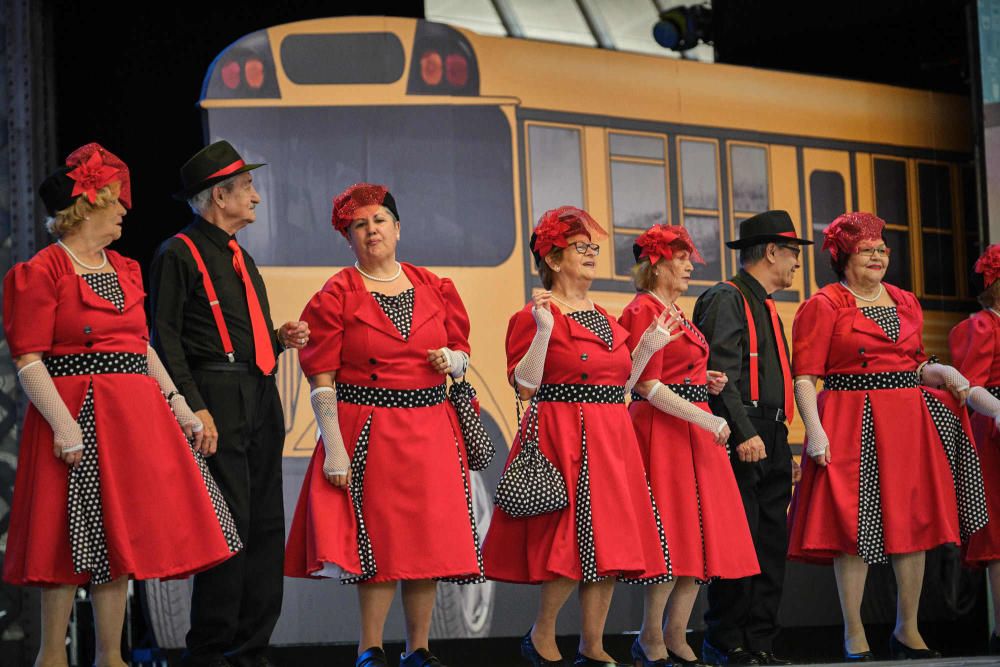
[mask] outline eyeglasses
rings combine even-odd
[[[877,255],[888,257],[890,256],[891,250],[888,246],[882,246],[867,248],[862,248],[858,250],[857,254],[869,259],[873,259]]]
[[[600,246],[597,244],[589,244],[585,242],[576,242],[570,245],[575,248],[576,252],[582,255],[586,254],[588,249],[594,252],[595,257],[600,254]]]
[[[775,244],[780,248],[788,250],[797,258],[801,255],[801,250],[800,246],[796,245],[782,244]]]

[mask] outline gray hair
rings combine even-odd
[[[765,242],[745,247],[740,249],[739,254],[739,261],[742,268],[747,268],[756,264],[764,259],[766,255],[767,245],[772,242]]]
[[[189,206],[196,215],[203,215],[210,205],[212,200],[212,194],[215,187],[220,187],[230,193],[235,185],[235,181],[239,174],[237,174],[202,190],[190,197],[187,201]]]

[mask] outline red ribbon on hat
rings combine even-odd
[[[974,272],[984,275],[984,287],[989,287],[998,279],[1000,279],[1000,244],[994,244],[987,247],[983,254],[979,257],[974,266]]]
[[[556,247],[565,248],[569,245],[567,239],[575,234],[582,233],[587,235],[591,238],[606,238],[607,234],[593,218],[584,210],[570,206],[563,206],[545,212],[541,217],[533,232],[535,236],[533,249],[540,257],[544,257]]]
[[[71,196],[75,197],[82,194],[86,194],[88,201],[92,204],[96,203],[97,192],[102,188],[120,179],[118,168],[105,164],[101,151],[95,151],[87,160],[81,163],[66,175],[75,181]]]
[[[824,238],[822,249],[829,251],[836,261],[841,253],[848,254],[856,253],[860,242],[864,240],[877,240],[881,239],[885,221],[873,214],[865,212],[853,212],[840,215],[823,230]]]
[[[226,166],[207,176],[205,180],[221,176],[229,175],[230,174],[245,166],[246,162],[242,159],[240,159]]]
[[[692,261],[704,264],[705,261],[696,248],[686,228],[676,225],[659,224],[652,227],[638,237],[635,242],[642,249],[639,258],[647,257],[652,265],[656,265],[661,258],[672,259],[674,250],[683,249],[690,253]]]
[[[371,205],[381,205],[385,199],[388,189],[383,185],[364,183],[358,183],[350,186],[346,189],[333,200],[332,224],[336,230],[346,237],[351,223],[354,219],[354,214],[358,209]]]

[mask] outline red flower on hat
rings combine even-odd
[[[555,247],[566,248],[568,244],[567,239],[571,236],[580,233],[586,234],[592,238],[606,238],[607,234],[593,218],[584,210],[570,206],[564,206],[544,212],[533,232],[535,236],[533,250],[541,257],[545,257]]]
[[[984,287],[988,287],[1000,277],[1000,244],[994,244],[987,247],[983,254],[979,257],[974,266],[974,272],[984,275]]]
[[[864,212],[853,212],[843,214],[830,223],[823,231],[825,238],[821,249],[828,250],[834,259],[838,259],[841,253],[848,254],[853,254],[857,252],[860,242],[866,240],[880,240],[885,221],[873,214]]]
[[[357,210],[366,206],[382,204],[388,191],[385,186],[367,183],[358,183],[350,186],[346,189],[333,200],[332,226],[346,237],[351,223]]]
[[[88,200],[92,204],[96,203],[97,192],[112,183],[120,182],[119,199],[126,208],[131,208],[130,180],[128,167],[122,160],[95,142],[81,147],[67,157],[66,165],[76,168],[67,173],[68,177],[75,180],[71,196],[86,195]]]
[[[675,249],[682,248],[690,253],[692,261],[704,264],[705,261],[696,248],[686,228],[676,225],[658,224],[647,230],[636,239],[635,244],[641,248],[640,257],[648,257],[651,264],[656,265],[663,258],[671,260]]]

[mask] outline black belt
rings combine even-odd
[[[147,358],[146,354],[120,352],[95,352],[47,356],[42,361],[52,377],[83,375],[106,374],[137,374],[148,375]]]
[[[707,384],[663,384],[663,386],[672,391],[685,400],[695,403],[701,403],[708,402],[709,397]],[[631,393],[632,401],[642,401],[646,399],[634,391]]]
[[[442,384],[430,387],[417,389],[394,389],[337,383],[336,388],[337,400],[347,403],[377,407],[395,407],[404,408],[427,407],[437,405],[447,400],[446,384]]]
[[[756,406],[744,403],[744,409],[749,417],[770,421],[782,422],[786,422],[786,415],[782,408],[772,408],[764,406]]]
[[[535,397],[540,402],[596,403],[625,404],[624,386],[620,385],[555,384],[541,384]]]
[[[825,376],[823,388],[832,391],[871,391],[906,388],[915,388],[920,385],[919,378],[915,371],[897,371],[895,372],[884,372],[853,374],[834,374]]]
[[[201,362],[193,365],[193,370],[199,371],[239,373],[250,374],[263,375],[255,364],[248,362]]]

